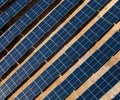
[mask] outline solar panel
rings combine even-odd
[[[40,0],[37,4],[33,6],[30,10],[21,17],[9,30],[4,33],[6,34],[3,34],[0,40],[0,50],[1,52],[4,48],[5,49],[6,46],[17,36],[31,23],[36,19],[34,18],[38,18],[36,17],[43,12],[51,3],[53,3],[54,0],[52,0],[48,5],[48,2],[46,1],[42,1]],[[5,16],[3,17],[7,19],[7,16]],[[37,8],[38,9],[35,8],[36,6]],[[36,11],[37,9],[37,13]]]
[[[15,12],[12,5],[19,1],[13,0],[10,4],[8,0],[6,3],[4,0],[0,2],[1,7],[0,9],[4,15],[6,21],[2,27],[0,34],[3,35],[0,39],[0,59],[2,59],[0,62],[0,79],[1,83],[0,90],[0,100],[8,99],[23,100],[39,99],[50,100],[55,99],[59,100],[68,98],[68,99],[76,93],[78,88],[95,73],[107,62],[111,61],[111,57],[115,55],[115,59],[119,60],[118,54],[120,50],[120,30],[118,30],[120,18],[120,1],[102,0],[92,0],[88,1],[80,0],[28,0],[26,5],[23,9],[14,5],[16,10]],[[85,87],[85,92],[76,99],[80,100],[87,99],[91,99],[98,100],[104,95],[118,83],[120,79],[120,60],[117,64],[112,67],[101,77],[92,84],[94,85],[90,85],[89,88]],[[102,46],[98,49],[86,60],[80,65],[77,69],[72,68],[81,57],[81,60],[85,54],[94,48],[93,46],[100,40],[106,39],[106,37],[110,38],[104,42]],[[84,33],[78,39],[77,35],[80,31],[83,32],[85,27],[88,30]],[[54,31],[58,29],[61,24],[67,21],[68,22],[61,26],[58,32],[54,33],[55,35],[50,36]],[[105,34],[109,32],[114,32],[114,28],[116,30],[111,37]],[[61,74],[64,77],[62,81],[54,86],[53,85],[60,80]],[[77,14],[73,16],[75,10],[77,10],[80,5],[80,10]],[[115,97],[110,99],[119,100],[119,92]],[[87,27],[92,21],[97,21],[91,27]],[[74,71],[69,74],[69,68],[70,68]],[[104,12],[105,10],[105,14],[101,17],[100,13]],[[58,51],[62,51],[63,54],[60,56]],[[35,29],[31,31],[31,29],[36,25],[37,25]],[[66,47],[69,42],[71,46],[66,48]],[[31,81],[32,83],[30,85],[26,84]],[[36,76],[36,75],[40,70],[40,74]],[[51,62],[52,58],[56,61]],[[45,68],[41,68],[45,65],[47,65]],[[9,14],[9,18],[8,15],[6,12],[7,10]],[[45,44],[40,45],[43,41]],[[67,20],[70,16],[71,20]],[[37,23],[42,20],[39,25]],[[54,58],[58,54],[58,58]],[[66,75],[70,74],[66,79]],[[98,22],[96,18],[96,17],[98,16]],[[5,2],[2,6],[2,2]],[[63,49],[65,45],[65,51]],[[77,97],[71,97],[75,99]],[[20,2],[24,4],[25,2]],[[84,2],[83,6],[81,4]],[[110,6],[108,5],[114,3]],[[106,9],[107,5],[109,7]],[[50,64],[49,67],[47,64]],[[22,88],[22,91],[19,89]],[[0,20],[2,20],[1,16]],[[74,93],[71,95],[69,94]]]
[[[23,8],[32,0],[23,0],[25,1],[21,0],[16,0],[16,2],[11,5],[7,10],[3,12],[4,13],[0,15],[0,19],[1,17],[0,22],[0,28],[4,26],[10,19],[11,18],[15,15]],[[8,0],[6,0],[6,1],[7,1]]]
[[[71,65],[73,61],[70,59],[71,56],[77,53],[73,53],[69,58],[69,56],[65,54],[62,56],[54,63],[44,72],[43,72],[38,79],[37,77],[37,81],[36,79],[32,84],[33,85],[30,85],[27,89],[26,87],[26,91],[25,89],[26,92],[29,87],[31,90],[32,87],[30,86],[35,86],[33,87],[39,86],[39,87],[41,90],[45,88],[45,83],[49,84],[47,86],[55,79],[57,78],[59,74],[60,74],[68,68],[66,67],[70,65],[67,64],[70,64]],[[100,62],[101,63],[103,63],[103,61],[106,61],[107,57],[105,57],[102,55],[104,54],[99,53],[101,54],[100,55],[96,56],[100,58],[98,59]],[[87,73],[87,75],[91,75],[91,72],[94,72],[94,69],[90,69]],[[39,81],[47,81],[44,83],[44,87],[42,87],[39,83]],[[85,70],[89,68],[84,66],[84,71],[87,71]],[[76,58],[77,60],[77,57],[76,56],[72,57],[75,59]],[[70,49],[69,49],[69,51],[75,51]],[[84,50],[77,50],[82,52]],[[86,41],[83,41],[83,43],[86,43]],[[77,45],[75,46],[79,48],[81,48],[77,46]],[[25,92],[23,93],[21,94],[23,94],[27,93]],[[84,77],[81,78],[84,79]],[[103,56],[102,58],[101,56],[102,56]],[[99,66],[99,62],[98,64]],[[97,65],[96,63],[95,65]],[[75,85],[77,85],[76,83]],[[92,63],[91,64],[92,66]]]
[[[110,57],[110,56],[108,57],[103,53],[104,49],[100,51],[100,50],[98,50],[91,56],[78,68],[67,78],[57,87],[45,98],[46,100],[49,99],[57,98],[64,99],[74,90],[77,88],[87,79],[101,67]],[[108,41],[112,40],[113,43],[115,40],[117,45],[118,44],[120,45],[120,34],[119,32],[115,33]],[[118,50],[117,47],[115,50],[114,48],[114,52],[115,54]],[[60,93],[57,91],[61,91],[64,90],[64,92],[60,92]],[[59,70],[59,68],[55,66],[55,68]],[[116,41],[117,39],[118,37],[119,39],[119,41]],[[112,45],[111,48],[108,49],[112,50]],[[66,59],[65,61],[69,61],[69,58],[68,60]],[[118,45],[119,49],[120,51],[120,46],[119,46]],[[34,83],[35,81],[37,85],[37,83],[35,80]],[[101,49],[103,47],[99,48]],[[56,62],[57,64],[59,63],[57,62]],[[69,87],[69,88],[67,87],[68,85]],[[108,48],[107,46],[106,48]],[[44,80],[46,80],[45,78]],[[64,97],[63,95],[64,93]],[[104,44],[103,45],[104,47]],[[63,68],[63,65],[62,66]],[[25,95],[25,92],[24,93]]]
[[[108,91],[116,84],[120,81],[120,72],[119,74],[120,70],[120,66],[119,67],[118,65],[119,63],[119,66],[120,64],[120,62],[118,62],[118,64],[117,64],[115,65],[110,69],[99,79],[91,86],[76,100],[91,99],[98,100],[99,99]]]
[[[49,43],[47,43],[34,55],[32,55],[34,56],[30,58],[29,61],[24,64],[12,77],[8,79],[8,81],[2,86],[4,87],[8,86],[6,85],[10,83],[8,82],[11,81],[14,83],[12,84],[16,84],[15,82],[17,82],[18,79],[19,81],[20,80],[18,84],[13,87],[8,88],[11,90],[8,94],[7,92],[8,96],[10,92],[11,93],[18,85],[22,83],[23,79],[24,80],[33,72],[39,67],[39,65],[43,63],[45,59],[46,59],[54,52],[56,51],[54,49],[52,52],[52,48],[48,48],[47,45]],[[88,7],[86,9],[82,8],[84,9],[80,11],[76,16],[72,18],[73,19],[69,21],[71,22],[69,22],[57,33],[51,38],[51,42],[54,43],[55,47],[56,45],[58,49],[65,41],[66,41],[72,36],[74,35],[78,28],[74,26],[74,22],[73,24],[72,20],[78,18],[81,23],[78,22],[79,24],[78,23],[79,27],[80,27],[91,18],[97,11],[94,11],[92,8]],[[62,32],[61,31],[65,32],[63,33],[67,35],[68,33],[68,37],[64,40],[60,35]],[[86,16],[88,16],[85,21],[85,18],[83,23],[83,19],[82,21],[83,18],[83,15]],[[88,14],[92,12],[93,13],[89,15],[91,15],[89,18]],[[71,30],[68,30],[70,26]],[[16,78],[13,77],[17,77],[17,79],[16,81],[15,79],[16,79]],[[23,72],[25,74],[20,74]],[[103,6],[105,5],[101,5],[101,7]],[[15,80],[14,82],[12,81],[13,80]],[[92,2],[94,1],[89,1]],[[88,11],[89,8],[89,13]],[[37,63],[32,63],[35,62]],[[43,87],[45,86],[44,84]],[[87,4],[86,6],[88,6]],[[7,96],[6,94],[5,96]]]
[[[45,18],[46,19],[37,26],[39,27],[37,27],[22,41],[17,47],[13,49],[11,53],[6,56],[1,63],[2,66],[6,66],[4,67],[6,68],[2,67],[4,71],[1,75],[2,76],[14,63],[15,65],[15,62],[19,60],[30,48],[31,47],[39,40],[45,35],[46,35],[46,31],[47,32],[58,22],[59,22],[60,19],[72,8],[80,1],[76,1],[76,4],[75,1],[73,5],[71,1],[71,4],[69,0],[69,3],[68,1],[64,1],[61,5],[56,8],[49,16]],[[59,45],[57,46],[54,42],[53,44],[51,41],[46,44],[49,48],[49,45],[51,45],[51,42],[53,47],[55,48],[52,48],[50,47],[53,51],[53,49],[55,50],[57,49]],[[44,46],[42,50],[41,48],[41,52],[44,54],[47,54],[43,52],[47,52],[44,50],[45,46]],[[65,7],[67,3],[67,7],[69,8],[65,8]],[[59,39],[56,43],[59,41],[60,41]],[[56,39],[55,36],[54,38]],[[62,8],[62,12],[61,10]],[[42,4],[43,6],[43,3]],[[10,63],[11,62],[13,63]]]

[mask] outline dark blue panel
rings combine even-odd
[[[117,20],[120,18],[118,18],[109,12],[107,12],[103,17],[107,20],[112,23],[117,22]],[[112,17],[111,18],[111,16],[112,16]]]
[[[49,66],[47,70],[49,73],[54,79],[58,77],[59,73],[55,67],[51,65],[50,68]]]
[[[97,2],[94,0],[94,2],[90,2],[88,3],[90,7],[94,9],[95,10],[97,10],[102,6],[98,3],[100,2]]]
[[[82,14],[79,14],[79,15],[82,19],[84,16],[85,13],[85,15],[90,17],[94,15],[96,11],[89,7],[90,6],[86,6],[80,11],[84,13]],[[89,5],[89,4],[88,3],[88,5]],[[82,18],[82,16],[83,16],[83,17]]]
[[[80,19],[76,17],[76,18],[70,20],[70,21],[76,28],[80,28],[78,27],[83,24],[84,20],[82,23],[81,19]],[[86,17],[83,13],[83,17],[81,15],[81,18],[84,18],[85,17],[86,19]],[[69,26],[68,30],[71,29]],[[68,27],[68,25],[65,26]]]
[[[64,41],[62,38],[63,37],[61,37],[57,34],[53,36],[51,40],[55,42],[59,47]]]
[[[51,40],[49,40],[46,44],[46,45],[52,52],[56,50],[58,47],[56,44],[56,43]]]

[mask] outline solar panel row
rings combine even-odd
[[[21,17],[9,30],[5,32],[5,35],[4,33],[0,40],[0,51],[2,51],[13,39],[17,36],[31,23],[36,19],[34,18],[38,18],[36,17],[43,12],[54,0],[52,0],[44,1],[46,0],[42,1],[40,0],[37,4],[33,6],[30,10]]]
[[[12,4],[9,8],[0,15],[0,28],[6,24],[10,19],[11,18],[15,15],[23,8],[32,0],[23,0],[25,1],[21,0],[16,0],[16,2]],[[6,0],[6,1],[7,1],[8,0]]]
[[[12,52],[5,57],[6,58],[2,60],[1,64],[3,67],[2,66],[3,72],[1,71],[0,75],[2,76],[10,67],[11,69],[11,66],[15,64],[15,62],[19,60],[33,45],[45,35],[46,35],[47,32],[58,22],[59,22],[60,19],[72,8],[81,0],[77,0],[77,1],[72,3],[72,2],[65,1],[58,6],[49,16],[45,18],[45,20],[38,25],[23,41],[15,48],[14,47],[14,51],[13,49]],[[43,3],[42,4],[43,6]]]
[[[57,33],[51,38],[51,40],[46,43],[47,44],[43,46],[34,56],[29,59],[29,61],[24,64],[11,78],[9,78],[7,82],[3,85],[2,86],[2,91],[4,95],[5,98],[7,96],[17,87],[33,72],[39,67],[39,65],[43,63],[45,59],[47,59],[52,53],[56,51],[56,48],[57,50],[59,46],[60,46],[73,35],[74,35],[78,28],[76,27],[80,27],[92,17],[97,11],[93,10],[91,6],[90,8],[89,2],[88,5],[84,6],[86,7],[84,8],[74,17]],[[77,20],[77,26],[74,26],[74,21],[73,21],[74,19]],[[104,4],[99,7],[98,9],[99,9],[103,6],[104,6],[105,2],[106,2],[108,1],[104,1]],[[100,5],[97,3],[96,1],[96,5]],[[95,1],[90,1],[90,3],[93,2]],[[49,45],[52,44],[52,46]],[[9,90],[8,88],[9,85]],[[54,50],[53,48],[54,46]]]
[[[82,56],[82,51],[86,51],[84,49],[86,48],[82,46],[83,44],[79,45],[81,44],[79,43],[86,43],[91,41],[89,40],[85,41],[84,42],[82,38],[82,41],[78,42],[77,40],[76,44],[73,44],[75,45],[70,48],[75,48],[75,50],[68,49],[68,52],[69,54],[66,53],[63,55],[54,63],[46,70],[34,81],[31,85],[27,88],[26,89],[23,94],[22,92],[20,96],[20,97],[24,98],[26,95],[22,97],[21,95],[25,94],[29,92],[29,94],[32,93],[36,94],[37,93],[41,90],[41,91],[45,89],[52,81],[56,79],[59,75],[60,74],[70,67],[70,66],[73,62],[73,61],[77,59],[79,55],[80,52]],[[30,97],[34,95],[32,94],[31,94]],[[88,43],[90,45],[92,45],[92,43],[90,44]],[[103,26],[105,24],[104,22]],[[93,36],[95,34],[94,32]],[[95,38],[94,42],[96,40]],[[74,52],[77,51],[79,52]],[[40,83],[42,82],[43,84]],[[85,44],[83,45],[87,45]],[[35,89],[36,88],[38,89]]]
[[[119,100],[120,98],[120,92],[112,99],[113,100]]]
[[[100,99],[103,95],[113,87],[116,83],[120,81],[120,72],[119,74],[120,70],[120,61],[109,70],[99,79],[90,87],[76,100],[80,100],[87,99],[96,100]],[[118,100],[120,99],[115,99]]]
[[[111,54],[108,58],[107,56],[104,52],[104,48],[102,49],[101,49],[104,45],[104,43],[102,47],[100,47],[100,50],[98,50],[91,56],[79,67],[59,85],[46,97],[45,96],[45,100],[59,99],[61,99],[59,100],[64,99],[74,91],[72,90],[75,90],[86,80],[100,68],[113,54]],[[113,48],[115,49],[113,50],[111,45],[110,44],[106,44],[109,46],[105,47],[106,49],[109,48],[109,49],[114,51],[114,55],[118,50],[119,47],[119,51],[120,50],[120,33],[118,32],[116,33],[114,33],[116,34],[112,36],[108,41],[116,42],[116,44],[119,44],[119,45],[118,48]],[[24,93],[25,97],[26,96],[26,92],[21,92]],[[29,88],[29,90],[31,89],[33,88]],[[116,74],[120,75],[119,73]]]

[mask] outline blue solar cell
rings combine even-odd
[[[65,3],[63,4],[66,8],[67,10],[71,9],[72,5],[73,6],[73,2],[71,1],[72,2],[67,1],[70,3],[68,6],[67,2],[63,2]],[[76,1],[74,3],[75,3],[74,6],[76,3]],[[79,1],[80,0],[77,1],[78,3]]]
[[[71,65],[73,61],[69,55],[65,54],[64,54],[58,59],[66,66]]]
[[[31,16],[29,17],[33,20],[37,17],[35,16],[39,16],[35,13],[35,11],[31,9],[27,12],[27,16]]]
[[[96,11],[90,7],[88,6],[86,6],[80,11],[86,14],[85,15],[89,17],[93,16]],[[81,14],[80,14],[79,16],[84,16]],[[80,17],[82,18],[84,17]],[[89,5],[89,4],[88,3],[88,5]]]
[[[20,20],[17,21],[16,25],[17,27],[17,23],[18,24],[23,26],[24,24],[26,28],[27,24],[28,26],[29,24],[33,19],[30,18],[32,17],[28,17],[32,15],[27,15],[28,13],[26,15],[22,16]],[[22,31],[24,29],[23,27]],[[32,14],[34,14],[33,12]],[[21,22],[21,23],[20,24],[20,22]]]
[[[48,18],[44,20],[48,23],[46,24],[49,24],[51,26],[53,26],[56,22],[52,16],[48,16]]]
[[[33,39],[35,38],[31,38],[31,40],[28,40],[26,37],[21,43],[24,48],[24,45],[26,45],[26,49],[23,54],[25,53],[27,49],[28,49],[33,45],[31,41],[35,41]],[[17,48],[16,47],[16,49],[17,49]],[[21,56],[22,56],[22,55],[21,54]],[[19,56],[18,57],[19,59]]]
[[[51,16],[53,17],[55,21],[60,20],[62,16],[62,14],[60,14],[56,9],[55,11],[51,12]]]
[[[94,0],[94,2],[89,2],[89,6],[95,10],[97,10],[102,6],[98,3],[100,2],[97,2]]]
[[[64,88],[66,91],[66,92],[70,94],[74,88],[75,87],[68,87],[71,85],[67,80],[63,82],[60,86]]]
[[[64,41],[61,36],[60,36],[57,34],[53,36],[51,40],[55,42],[59,47]]]
[[[9,18],[10,18],[17,13],[12,7],[9,7],[6,11],[6,12],[9,16]],[[18,6],[19,6],[19,4],[15,4]]]
[[[79,55],[74,49],[72,50],[71,51],[68,55],[67,51],[66,53],[73,61],[76,60],[77,57],[78,59]]]
[[[51,40],[49,40],[46,44],[47,46],[52,52],[56,50],[58,47],[56,44],[56,43]]]
[[[47,69],[47,70],[49,73],[54,79],[58,77],[59,74],[57,70],[54,66],[50,65],[52,66]]]
[[[107,12],[103,17],[107,20],[112,23],[117,22],[117,20],[120,18],[118,18],[111,13],[109,12]],[[112,14],[113,17],[112,18],[110,17]]]
[[[25,46],[21,43],[20,42],[19,46],[16,47],[17,52],[16,52],[17,54],[19,49],[19,52],[22,56],[25,52],[26,50],[27,49],[23,47]],[[13,50],[12,52],[14,52]],[[16,60],[17,60],[17,59],[16,58]]]
[[[64,26],[64,31],[69,31],[69,33],[66,33],[66,34],[72,35],[76,31],[77,28],[75,28],[75,24],[71,23],[71,22],[68,23]],[[81,25],[79,22],[79,26]],[[76,23],[76,24],[78,24]],[[78,27],[79,28],[79,27]],[[65,32],[64,33],[65,33]]]
[[[3,92],[7,89],[7,86],[5,85],[0,87],[2,88],[0,89],[3,89],[2,92],[3,93],[5,94],[3,95],[4,97],[8,94],[6,93],[10,93],[11,90],[9,88],[9,90],[5,92]],[[2,96],[2,95],[1,94],[1,96]]]
[[[16,27],[17,27],[21,30],[23,30],[26,26],[26,24],[25,23],[30,19],[26,19],[26,20],[21,21],[23,20],[19,20],[15,23]],[[8,35],[7,32],[6,35]],[[12,38],[9,40],[10,41]]]
[[[70,22],[75,26],[73,27],[79,28],[79,26],[83,24],[84,20],[83,23],[80,18],[79,20],[76,16],[76,18],[70,20]],[[83,18],[85,17],[86,18],[85,14]],[[65,26],[68,27],[68,25]],[[70,29],[72,28],[67,28]]]
[[[4,14],[0,15],[0,22],[4,22],[3,23],[0,23],[0,27],[5,24],[6,21],[7,22],[8,21],[10,17],[7,13],[2,13]],[[4,17],[4,21],[3,19]]]
[[[99,36],[97,34],[95,34],[95,32],[93,32],[92,30],[89,30],[83,35],[86,36],[84,38],[86,37],[89,39],[86,39],[87,41],[89,42],[88,45],[89,46],[89,43],[91,43],[92,41],[96,41],[98,39]],[[102,33],[102,32],[101,32]],[[88,41],[89,40],[89,41]],[[85,42],[86,43],[86,42]],[[86,47],[86,46],[85,47]]]
[[[46,9],[47,6],[54,1],[50,1],[50,3],[48,5],[48,2],[46,1],[42,2],[41,3],[39,2],[38,1],[39,7],[43,8],[41,9]],[[47,2],[45,3],[43,2]]]
[[[59,12],[61,12],[61,15],[64,15],[67,11],[68,10],[63,8],[65,7],[61,5],[55,9]],[[64,6],[64,3],[63,4]]]
[[[22,9],[20,4],[18,2],[17,0],[17,2],[12,4],[12,8],[15,12],[16,10],[16,14],[20,9]],[[12,15],[14,15],[13,13]],[[26,3],[27,3],[27,2],[26,1]],[[12,17],[12,16],[11,15],[11,17]]]

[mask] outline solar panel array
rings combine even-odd
[[[21,0],[16,0],[15,4],[14,2],[13,5],[10,6],[5,12],[0,15],[0,29],[4,24],[5,26],[5,22],[6,24],[10,19],[11,18],[17,14],[23,7],[24,9],[24,5],[25,6],[32,0],[23,0],[25,1]],[[8,0],[4,0],[6,1]]]
[[[0,48],[1,46],[0,51],[2,51],[12,40],[26,28],[34,19],[35,21],[35,18],[47,8],[53,1],[54,0],[52,0],[48,2],[46,1],[40,1],[32,8],[23,16],[7,31],[3,35],[0,42],[1,43],[0,46],[1,44]],[[36,9],[35,11],[35,7],[39,7]],[[6,18],[8,17],[3,17]],[[37,9],[37,13],[36,11]]]
[[[47,33],[50,29],[50,27],[51,29],[53,25],[54,26],[59,20],[60,19],[67,13],[67,12],[69,10],[79,1],[75,2],[72,6],[72,3],[66,2],[64,2],[59,6],[47,17],[46,18],[46,19],[37,26],[24,40],[15,48],[14,49],[11,53],[7,55],[3,61],[1,62],[2,66],[4,66],[6,67],[1,69],[3,69],[3,73],[1,72],[2,75],[1,76],[19,59],[28,51],[29,48],[30,50],[30,46],[31,47]],[[67,11],[67,7],[66,9],[64,9],[67,4],[68,8],[68,9]],[[64,12],[61,12],[61,8],[62,10]],[[57,41],[54,42],[57,43]],[[45,54],[43,52],[41,53]],[[46,50],[42,50],[44,51]],[[58,16],[55,16],[56,15]],[[35,38],[32,38],[33,37]],[[56,45],[57,47],[57,44]],[[59,44],[58,45],[59,47]]]
[[[48,100],[63,100],[70,96],[74,92],[86,81],[91,78],[92,75],[97,73],[110,59],[120,52],[120,30],[118,30],[111,32],[112,36],[111,37],[107,37],[106,34],[110,34],[109,31],[119,23],[120,19],[120,1],[116,0],[115,4],[109,8],[103,16],[98,16],[98,14],[102,12],[109,3],[115,0],[90,0],[87,4],[87,0],[53,0],[39,0],[28,10],[9,28],[4,32],[0,38],[0,52],[6,50],[8,54],[4,54],[0,62],[0,78],[1,82],[0,89],[0,100],[8,99],[23,100],[31,100],[39,98],[48,88],[62,76],[68,72],[79,60],[83,58],[86,53],[91,49],[100,41],[105,37],[109,38],[106,42],[102,44],[99,48],[80,65],[75,69],[62,81],[47,94],[41,99]],[[104,95],[118,83],[120,82],[120,56],[118,56],[118,62],[108,69],[105,74],[100,77],[99,79],[88,88],[87,88],[85,92],[75,98],[78,100],[94,100],[98,100]],[[17,14],[19,14],[21,9],[25,9],[28,5],[32,4],[33,0],[17,0],[0,15],[0,28],[8,24],[7,22],[13,17]],[[77,37],[84,28],[96,18],[99,19],[88,29],[75,41],[67,48],[67,44],[71,42],[73,38]],[[56,59],[48,66],[48,64],[53,57],[63,50],[66,46],[67,49]],[[10,51],[7,51],[6,47],[11,45],[12,43],[20,34],[22,38],[17,40],[16,45],[12,46]],[[37,20],[38,24],[36,26],[24,35],[22,32],[28,30],[29,26]],[[35,76],[37,72],[42,70],[45,66],[47,67],[33,80],[27,86],[27,83],[31,78]],[[120,100],[119,92],[112,100]],[[8,0],[2,1],[4,0],[0,1],[0,6],[4,5]],[[19,90],[23,85],[24,89],[16,95],[15,95]],[[78,11],[74,16],[75,10]],[[50,6],[55,9],[49,9]],[[80,10],[77,9],[81,6]],[[25,83],[27,87],[24,87]],[[120,28],[120,24],[118,27]],[[81,5],[86,4],[83,6]],[[39,18],[42,17],[42,19]]]
[[[99,69],[112,55],[112,52],[111,55],[107,56],[105,52],[106,50],[111,49],[110,51],[114,52],[115,54],[119,49],[120,51],[120,43],[117,44],[119,45],[117,49],[116,47],[116,50],[112,48],[110,48],[110,45],[115,42],[117,43],[116,39],[119,38],[118,40],[120,40],[120,34],[118,31],[114,36],[110,38],[104,45],[91,56],[78,68],[67,78],[57,87],[45,98],[46,100],[57,98],[61,99],[65,99],[71,92],[77,88],[87,79]],[[107,45],[108,46],[104,47],[105,45],[106,43]],[[117,33],[118,37],[115,37]],[[108,43],[110,44],[107,44],[108,42],[109,41],[112,41],[110,42]],[[120,73],[115,73],[119,75]],[[68,59],[64,60],[67,61],[67,60]],[[117,70],[118,72],[120,71],[118,70]],[[93,94],[95,95],[94,92]],[[47,77],[49,77],[48,75]]]
[[[102,96],[113,87],[116,83],[120,81],[120,72],[119,74],[120,70],[120,62],[119,62],[115,65],[108,71],[98,80],[96,81],[98,82],[96,82],[87,90],[78,98],[78,100],[89,99],[93,99],[91,100],[96,99],[100,99],[101,95]]]

